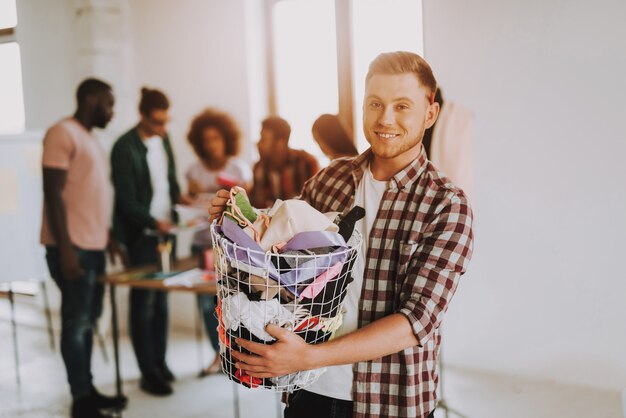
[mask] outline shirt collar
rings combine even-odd
[[[133,130],[133,139],[136,145],[140,148],[142,152],[147,152],[148,150],[147,146],[141,138],[139,131],[138,124]]]
[[[428,161],[423,143],[422,145],[421,143],[419,155],[408,165],[393,176],[390,180],[390,187],[395,187],[402,189],[416,181],[421,175],[426,168]],[[370,147],[367,150],[352,160],[353,170],[353,178],[355,182],[355,187],[357,186],[369,164],[372,157],[372,151]]]

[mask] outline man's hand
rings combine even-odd
[[[193,198],[197,196],[200,193],[202,193],[202,189],[198,183],[192,180],[191,179],[188,183],[188,192],[189,196]]]
[[[178,203],[182,205],[192,205],[194,202],[194,198],[189,195],[184,194],[180,194],[177,204]]]
[[[110,235],[107,245],[107,252],[109,256],[109,259],[112,264],[116,264],[118,258],[120,260],[124,268],[128,268],[129,265],[127,253],[123,247]]]
[[[164,220],[158,220],[158,219],[154,222],[156,222],[156,228],[159,233],[163,235],[164,235],[168,234],[173,227],[172,223],[168,221]]]
[[[61,272],[64,278],[68,280],[76,280],[86,273],[80,265],[76,252],[72,248],[68,248],[64,250],[60,250],[60,264]]]
[[[313,357],[315,346],[308,344],[300,337],[294,333],[275,325],[270,324],[265,327],[267,333],[278,339],[273,345],[267,345],[253,342],[242,339],[236,339],[234,343],[254,354],[252,355],[242,353],[231,349],[232,356],[238,360],[234,367],[244,370],[249,376],[263,378],[285,375],[294,372],[316,368]]]
[[[209,222],[219,218],[226,208],[226,203],[230,198],[230,192],[225,189],[220,189],[216,194],[211,201],[211,205],[208,211],[210,216],[209,218]]]

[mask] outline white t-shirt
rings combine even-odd
[[[202,201],[209,202],[212,195],[221,189],[229,189],[225,182],[234,183],[241,186],[251,184],[253,175],[250,166],[242,160],[236,157],[230,157],[223,169],[214,171],[207,168],[203,163],[199,161],[193,164],[186,172],[186,178],[189,183],[194,182],[203,195]],[[208,228],[197,231],[194,235],[192,244],[196,246],[207,246],[211,244],[210,230]]]
[[[219,182],[219,176],[223,174],[228,175],[230,180],[234,181],[239,185],[248,184],[252,182],[252,171],[249,165],[242,160],[236,157],[230,157],[223,169],[215,171],[208,169],[203,163],[199,161],[195,163],[187,170],[186,176],[187,182],[194,182],[200,189],[204,193],[215,193],[219,190],[227,187]]]
[[[150,206],[150,213],[155,219],[164,220],[171,220],[171,202],[169,190],[167,155],[161,137],[155,135],[144,140],[147,150],[146,156],[149,169],[153,194]]]
[[[337,330],[336,337],[352,332],[358,328],[358,311],[365,268],[365,263],[370,232],[374,223],[384,193],[388,186],[388,181],[379,181],[374,179],[369,167],[365,171],[363,177],[356,190],[354,205],[365,208],[365,217],[357,222],[355,227],[362,235],[363,243],[353,267],[353,282],[349,285],[343,307],[344,313],[342,326]],[[322,395],[343,400],[352,400],[353,370],[353,364],[328,367],[326,372],[305,390]]]

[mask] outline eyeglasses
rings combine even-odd
[[[168,124],[171,120],[171,118],[160,119],[156,119],[152,117],[148,118],[147,117],[147,121],[152,125],[157,126],[164,126]]]

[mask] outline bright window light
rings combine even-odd
[[[316,118],[325,113],[337,114],[338,110],[338,92],[335,16],[334,0],[290,0],[276,3],[273,9],[273,38],[275,54],[275,72],[277,108],[279,115],[288,121],[292,128],[290,143],[291,148],[303,149],[319,158],[324,156],[311,135],[311,127]]]
[[[403,50],[417,53],[423,56],[422,1],[417,0],[352,0],[353,20],[353,60],[354,100],[355,136],[358,149],[362,151],[369,146],[362,132],[362,104],[365,86],[365,77],[370,63],[379,53]]]
[[[20,50],[17,43],[12,42],[10,43],[0,44],[0,80],[0,116],[0,134],[12,134],[24,132],[25,124],[24,104],[23,95]]]
[[[0,0],[0,29],[12,28],[17,26],[16,0]]]

